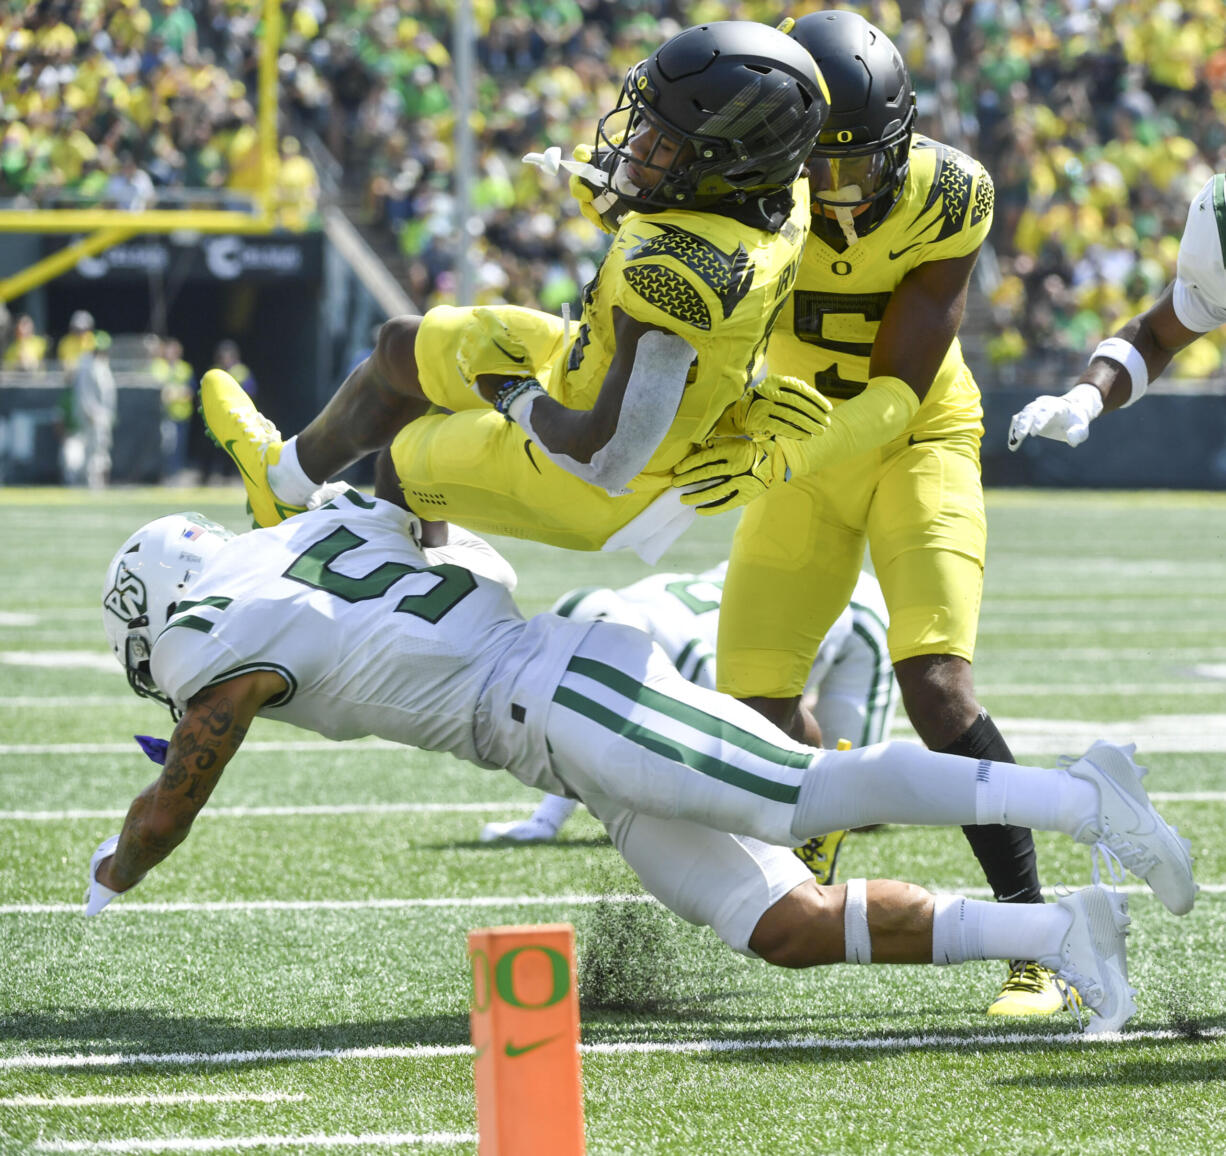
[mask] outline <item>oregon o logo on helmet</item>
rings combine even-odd
[[[853,140],[854,135],[852,131],[848,129],[839,130],[836,134],[836,140],[840,143],[847,143]]]

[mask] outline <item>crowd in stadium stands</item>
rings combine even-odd
[[[1025,355],[1081,355],[1169,281],[1188,202],[1210,173],[1226,167],[1226,29],[1217,0],[949,0],[873,0],[843,4],[877,24],[902,47],[921,95],[920,127],[978,156],[995,178],[994,264],[985,261],[992,321],[983,334],[986,354],[1001,367]],[[221,198],[251,190],[257,161],[254,118],[259,0],[0,0],[1,198],[22,195],[43,203],[54,194],[133,205],[207,186]],[[596,120],[615,102],[623,71],[682,26],[725,17],[776,22],[789,6],[769,0],[473,0],[479,66],[473,191],[478,299],[561,308],[594,273],[606,243],[572,206],[564,182],[520,163],[524,152],[594,140]],[[451,47],[452,0],[283,0],[285,34],[279,64],[286,124],[318,136],[364,193],[367,216],[394,238],[409,268],[407,290],[420,307],[454,299],[454,74]],[[291,137],[282,143],[280,194],[287,226],[310,224],[317,186],[310,163]],[[1223,339],[1218,335],[1188,348],[1174,372],[1200,377],[1220,369]]]

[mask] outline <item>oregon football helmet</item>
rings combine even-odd
[[[627,72],[618,105],[599,122],[597,145],[601,166],[611,173],[611,186],[631,209],[650,212],[664,208],[704,208],[789,186],[798,176],[827,113],[828,101],[819,71],[804,48],[776,29],[750,21],[721,21],[685,29]]]
[[[162,517],[145,525],[128,538],[108,566],[102,596],[104,629],[112,650],[127,674],[130,686],[138,694],[172,707],[171,700],[154,685],[149,666],[153,643],[204,564],[233,534],[198,513],[188,512]]]
[[[809,171],[814,213],[836,218],[845,235],[852,228],[849,244],[884,220],[900,196],[907,176],[911,135],[916,113],[914,89],[899,50],[886,35],[855,12],[825,11],[786,21],[779,27],[813,56],[829,88],[831,109],[810,156]]]

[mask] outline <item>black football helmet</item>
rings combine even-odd
[[[611,172],[611,185],[629,208],[647,212],[669,207],[704,208],[789,186],[799,175],[827,112],[828,100],[819,72],[804,48],[776,29],[750,21],[722,21],[685,29],[628,71],[617,106],[599,121],[597,145],[601,166]]]
[[[914,89],[899,50],[884,33],[855,12],[823,11],[784,21],[779,28],[805,48],[815,60],[830,92],[831,108],[810,157],[809,170],[815,215],[827,209],[845,228],[852,222],[857,235],[863,236],[883,220],[900,197],[908,170],[911,135],[916,113]]]

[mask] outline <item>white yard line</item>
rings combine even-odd
[[[259,900],[144,902],[118,899],[107,908],[105,918],[127,915],[204,913],[339,911],[587,906],[602,903],[655,903],[653,896],[640,894],[565,894],[542,896],[492,896],[424,898],[375,898],[348,900]],[[80,915],[82,908],[78,903],[16,903],[0,905],[0,915]],[[990,897],[990,889],[981,885],[961,887],[929,884],[929,889],[941,893],[952,893],[971,898]],[[1117,887],[1120,892],[1147,898],[1153,894],[1145,884],[1128,884]],[[1199,887],[1201,895],[1226,894],[1226,884],[1202,883]],[[1047,892],[1055,898],[1055,889],[1047,888]]]
[[[548,896],[477,896],[473,897],[336,900],[254,900],[250,901],[114,902],[108,907],[108,913],[150,914],[252,912],[260,911],[283,912],[364,910],[398,910],[444,908],[486,908],[548,906],[586,906],[602,902],[633,903],[656,902],[651,896],[644,894],[618,895],[570,894]],[[47,903],[0,905],[0,915],[56,914],[81,913],[81,904]]]
[[[198,818],[240,818],[354,815],[394,813],[453,813],[520,812],[532,810],[536,804],[529,802],[488,801],[464,803],[389,803],[333,804],[291,806],[241,806],[204,808]],[[125,808],[107,809],[77,809],[26,811],[22,810],[0,811],[0,821],[23,822],[49,822],[91,820],[123,820],[128,812]],[[1226,802],[1226,790],[1219,791],[1167,792],[1150,792],[1149,797],[1156,802],[1219,803]]]
[[[386,803],[285,806],[244,806],[205,808],[200,813],[199,818],[245,818],[398,813],[443,813],[520,812],[534,809],[535,803],[493,801],[466,803]],[[26,821],[49,822],[65,820],[121,820],[127,815],[127,808],[119,809],[71,809],[59,811],[0,811],[0,821]]]
[[[45,1097],[35,1096],[20,1096],[0,1098],[0,1107],[49,1108],[101,1106],[142,1106],[184,1104],[301,1102],[307,1099],[306,1093],[265,1092],[261,1093],[186,1093],[95,1095]]]
[[[316,1148],[375,1147],[394,1147],[406,1145],[452,1146],[477,1142],[477,1133],[440,1133],[378,1133],[344,1134],[262,1135],[234,1137],[181,1137],[121,1139],[100,1141],[39,1140],[34,1143],[34,1150],[49,1152],[88,1152],[111,1153],[177,1151],[201,1152],[270,1147]]]
[[[54,755],[130,754],[143,757],[140,749],[133,740],[128,742],[0,744],[0,755]],[[340,749],[340,744],[328,740],[292,741],[250,741],[243,744],[243,751],[293,753],[308,751],[335,752]],[[377,739],[361,739],[344,744],[355,750],[413,750],[405,745]]]
[[[1045,1034],[1012,1032],[965,1035],[937,1034],[863,1038],[811,1037],[787,1039],[723,1039],[669,1042],[633,1042],[580,1044],[580,1052],[587,1055],[631,1055],[661,1053],[672,1054],[795,1050],[874,1051],[912,1051],[931,1048],[968,1049],[995,1046],[1114,1043],[1125,1041],[1170,1041],[1185,1038],[1183,1032],[1167,1029],[1095,1034],[1072,1032]],[[390,1059],[428,1059],[471,1056],[474,1048],[465,1044],[445,1046],[436,1045],[321,1049],[287,1049],[252,1051],[180,1053],[35,1054],[0,1057],[0,1069],[63,1068],[68,1069],[115,1068],[139,1065],[168,1066],[228,1065],[300,1060],[359,1061]],[[1226,1036],[1225,1028],[1206,1028],[1200,1033],[1205,1038],[1220,1039]]]

